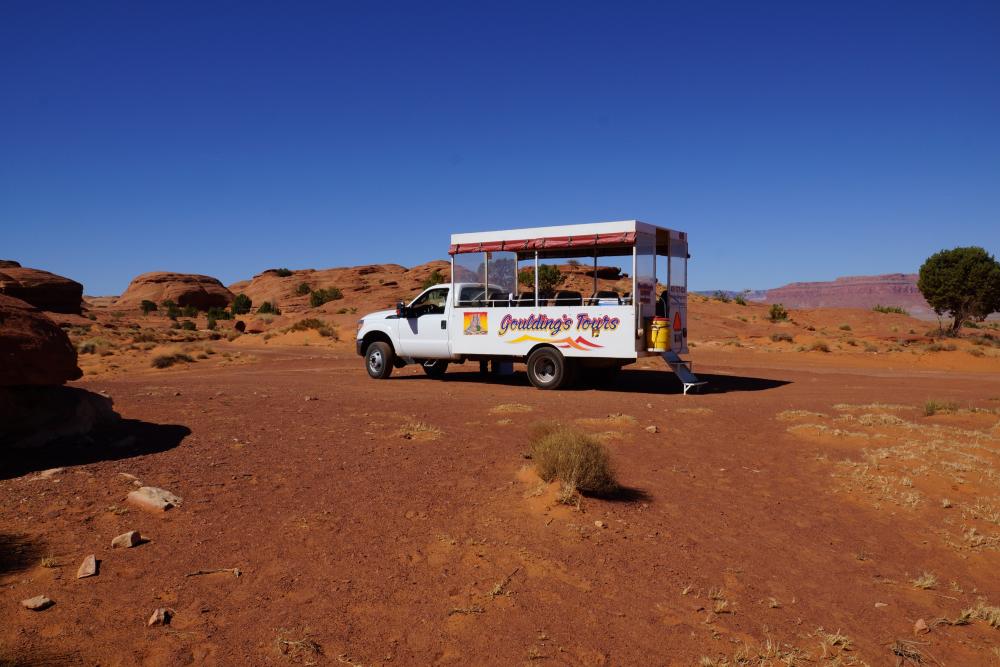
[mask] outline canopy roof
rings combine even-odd
[[[634,245],[637,232],[686,241],[686,234],[634,220],[542,227],[456,234],[452,234],[449,254],[501,251],[524,252],[522,251],[598,248],[607,249],[611,247],[625,248]]]

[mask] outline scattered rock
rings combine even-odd
[[[157,626],[168,625],[174,613],[170,609],[164,608],[157,608],[150,617],[147,622],[147,626]]]
[[[307,396],[309,395],[305,396],[305,400],[306,402],[311,401],[315,401],[319,400],[318,397],[312,396]]]
[[[129,493],[126,500],[144,510],[161,512],[166,511],[181,504],[182,499],[168,491],[155,487],[144,486]]]
[[[142,540],[142,538],[139,532],[133,530],[118,536],[113,539],[111,544],[112,548],[131,548],[140,544]]]
[[[138,477],[129,473],[120,472],[118,475],[129,481],[134,481],[139,479]]]
[[[58,467],[40,471],[35,477],[31,478],[31,481],[42,480],[46,480],[50,479],[66,470],[64,467]]]
[[[50,607],[55,603],[44,595],[39,595],[34,597],[27,599],[21,601],[21,605],[27,609],[34,611],[41,611]]]
[[[91,554],[86,557],[85,558],[79,568],[77,574],[77,579],[95,576],[97,573],[97,561],[95,555]]]
[[[650,425],[645,428],[646,431],[654,434],[659,432],[658,426],[654,425]]]
[[[600,520],[595,520],[594,525],[599,528],[603,528],[602,529],[607,527],[606,523]]]
[[[881,602],[877,602],[874,604],[875,608],[883,608],[888,606],[888,604],[886,603]]]
[[[930,630],[925,621],[921,618],[915,622],[913,627],[913,631],[915,635],[927,634]]]

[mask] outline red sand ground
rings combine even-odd
[[[178,344],[214,348],[207,358],[165,370],[150,369],[149,358],[163,346],[82,357],[87,375],[77,385],[110,394],[126,421],[116,443],[5,462],[0,499],[0,664],[104,665],[487,664],[790,664],[892,665],[910,654],[909,663],[971,665],[997,662],[1000,632],[988,623],[992,605],[1000,603],[999,359],[993,347],[977,358],[966,339],[954,351],[926,352],[926,341],[901,346],[912,322],[859,311],[793,312],[794,325],[766,323],[764,307],[698,302],[692,312],[695,369],[712,383],[706,395],[680,396],[676,382],[653,360],[631,367],[611,386],[545,393],[531,388],[522,373],[505,380],[482,379],[471,366],[453,367],[441,382],[408,367],[383,383],[369,379],[351,348],[353,314],[340,315],[342,343],[309,333],[300,339],[256,336]],[[548,417],[577,425],[604,439],[627,493],[615,499],[584,498],[579,509],[555,503],[556,488],[540,485],[525,457],[531,423]],[[123,473],[182,496],[183,505],[160,516],[130,507],[122,500],[135,483]],[[112,537],[135,528],[150,540],[131,550],[110,550]],[[101,561],[98,577],[76,580],[77,565],[91,552]],[[56,601],[46,612],[28,612],[18,602],[42,593]],[[174,610],[170,626],[148,628],[145,621],[158,606]],[[820,337],[830,343],[831,353],[794,351]],[[956,403],[929,417],[923,413],[927,399]],[[877,355],[846,343],[848,336],[880,345]],[[769,333],[783,328],[795,335],[792,343],[770,341]],[[911,583],[926,572],[937,580],[926,590]],[[189,576],[220,567],[242,572]],[[953,624],[967,608],[974,610],[968,624]],[[919,620],[930,632],[913,634]]]

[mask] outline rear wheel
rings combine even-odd
[[[394,353],[392,348],[387,342],[377,341],[368,346],[365,357],[366,363],[366,369],[370,377],[377,379],[384,379],[389,377],[393,371]]]
[[[568,378],[568,370],[566,360],[558,350],[548,347],[543,347],[532,352],[527,361],[527,372],[529,380],[538,389],[556,389],[562,386]]]
[[[429,360],[421,364],[424,372],[431,378],[439,378],[443,377],[447,370],[449,363],[444,360]]]

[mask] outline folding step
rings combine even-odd
[[[691,361],[683,361],[674,351],[668,351],[660,353],[663,359],[680,380],[683,386],[683,392],[685,395],[693,388],[696,390],[708,382],[702,381],[691,371]]]

